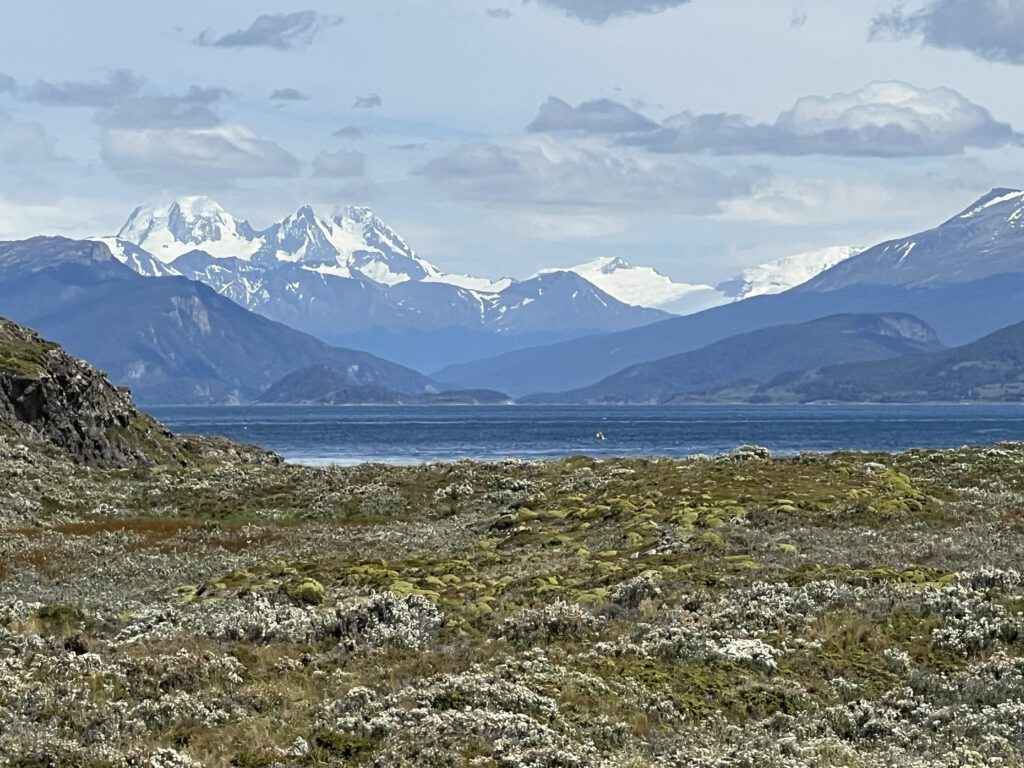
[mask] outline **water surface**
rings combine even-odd
[[[490,460],[511,457],[526,459],[554,458],[577,454],[617,456],[684,456],[699,453],[717,454],[747,443],[763,445],[780,454],[842,450],[898,451],[913,447],[956,447],[966,444],[990,444],[1005,440],[1024,440],[1024,405],[713,405],[641,407],[571,406],[322,406],[193,406],[155,407],[148,410],[176,431],[220,435],[272,449],[293,461],[312,464],[353,464],[367,461],[406,464],[467,458]],[[593,438],[598,431],[606,436],[603,442]]]

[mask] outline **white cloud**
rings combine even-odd
[[[0,196],[0,239],[20,239],[44,234],[59,235],[76,238],[85,237],[97,234],[97,222],[115,221],[124,215],[125,203],[121,201],[78,196],[54,198],[46,201],[27,202],[19,195],[18,199]]]
[[[235,124],[224,124],[208,128],[195,129],[181,128],[136,130],[112,129],[105,131],[102,140],[102,157],[109,167],[119,176],[129,181],[148,184],[159,184],[166,180],[203,182],[209,184],[228,185],[238,179],[295,176],[300,168],[297,159],[274,142],[262,139],[243,126]]]
[[[925,220],[934,215],[936,210],[955,210],[966,193],[945,183],[940,184],[928,175],[905,174],[875,181],[868,178],[802,177],[781,175],[761,183],[748,195],[724,202],[722,212],[715,217],[723,221],[752,222],[774,225],[809,226],[845,225],[855,222],[871,225],[919,215]]]
[[[698,165],[684,158],[660,158],[583,142],[560,142],[546,136],[530,135],[513,144],[480,143],[466,144],[415,171],[453,197],[492,203],[510,203],[568,208],[667,208],[686,213],[707,213],[717,211],[722,200],[747,193],[756,177],[753,173],[728,174]]]
[[[755,154],[899,157],[957,155],[970,148],[991,148],[1021,143],[1022,137],[1009,124],[997,121],[988,110],[949,88],[922,89],[900,81],[873,82],[854,92],[802,97],[772,124],[758,124],[740,115],[682,113],[666,120],[662,130],[623,138],[622,142],[664,153],[709,152],[719,154]]]

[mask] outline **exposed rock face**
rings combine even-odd
[[[0,317],[0,431],[11,431],[24,438],[48,443],[92,465],[127,467],[161,463],[188,463],[185,448],[164,426],[136,408],[128,391],[114,387],[102,373],[83,361],[74,359],[58,346],[42,339],[34,332]]]

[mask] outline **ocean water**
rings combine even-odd
[[[410,464],[468,458],[486,460],[506,458],[541,459],[583,454],[595,456],[685,456],[700,453],[717,454],[750,442],[784,455],[805,451],[865,450],[898,451],[913,447],[957,447],[967,444],[989,445],[1005,440],[1024,440],[1024,405],[886,405],[718,406],[685,405],[646,407],[562,406],[441,406],[369,407],[252,406],[158,407],[147,409],[176,432],[220,435],[272,449],[292,461],[314,465],[371,462]],[[602,442],[594,438],[599,431],[606,437]]]

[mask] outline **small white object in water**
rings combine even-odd
[[[598,441],[604,441],[606,438],[603,432],[599,431],[595,434],[594,439]]]

